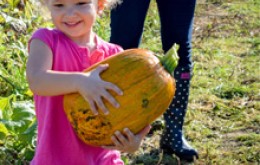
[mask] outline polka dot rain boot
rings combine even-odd
[[[174,72],[174,76],[176,81],[176,91],[175,96],[169,108],[165,113],[164,116],[166,127],[160,142],[161,148],[163,149],[164,153],[170,154],[174,154],[180,158],[182,160],[184,160],[190,162],[194,161],[194,157],[198,158],[198,152],[190,146],[184,137],[183,134],[182,130],[185,116],[188,102],[189,91],[189,87],[191,75],[190,67],[177,67]]]

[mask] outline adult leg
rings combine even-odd
[[[148,8],[149,8],[150,0],[123,0],[123,2],[115,8],[111,10],[111,23],[110,25],[111,29],[111,33],[110,42],[117,44],[121,46],[125,49],[133,48],[137,48],[138,47],[141,40],[144,24],[144,23]]]
[[[196,0],[157,0],[158,7],[160,15],[161,23],[161,35],[162,39],[163,49],[166,53],[170,49],[173,44],[177,43],[180,47],[178,51],[179,58],[180,56],[179,64],[174,73],[174,75],[176,82],[176,93],[174,98],[169,108],[164,115],[165,120],[166,124],[166,128],[163,135],[161,139],[161,146],[166,152],[175,154],[181,158],[192,162],[194,156],[198,157],[197,151],[190,146],[184,138],[182,129],[187,108],[189,92],[189,87],[191,75],[192,66],[191,55],[191,45],[192,27]]]

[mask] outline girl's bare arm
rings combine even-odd
[[[117,102],[107,90],[112,90],[121,95],[122,91],[115,85],[109,82],[103,81],[99,76],[101,72],[102,72],[109,67],[105,65],[101,66],[90,72],[85,73],[79,72],[65,72],[55,71],[51,70],[53,62],[52,60],[53,58],[52,52],[48,46],[40,40],[35,39],[31,41],[30,47],[29,58],[27,64],[27,68],[26,72],[30,88],[35,94],[46,96],[50,96],[61,95],[75,92],[79,92],[89,103],[94,113],[97,114],[97,106],[101,108],[105,112],[103,113],[108,113],[108,111],[104,105],[102,98],[107,99],[113,106],[117,107],[119,106]]]

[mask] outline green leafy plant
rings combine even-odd
[[[259,47],[259,21],[260,0],[241,0],[237,2],[229,0],[198,0],[196,10],[194,23],[193,46],[194,75],[192,79],[189,106],[185,123],[185,134],[194,147],[200,152],[200,159],[194,164],[260,164],[259,148],[260,108],[259,99],[260,80],[259,69],[260,64]],[[43,17],[42,6],[37,5],[36,0],[27,0],[23,9],[19,5],[20,0],[0,0],[0,102],[0,165],[28,165],[34,154],[37,131],[37,124],[32,99],[32,94],[28,87],[25,71],[25,66],[28,56],[27,49],[28,41],[32,33],[40,27],[52,27],[53,25]],[[176,157],[163,154],[159,148],[159,138],[162,133],[163,123],[161,126],[154,128],[152,133],[147,137],[139,151],[134,154],[123,154],[122,158],[127,165],[146,164],[155,164],[170,165],[180,164]],[[156,2],[152,0],[146,21],[141,47],[151,50],[159,54],[163,54],[161,49],[160,30],[160,23]],[[97,34],[106,40],[109,40],[109,11],[105,11],[98,20],[94,29]]]
[[[34,154],[35,143],[36,135],[36,125],[37,127],[34,108],[32,102],[26,101],[15,101],[16,97],[12,95],[4,98],[0,98],[0,114],[1,112],[0,119],[0,156],[1,160],[0,164],[5,164],[9,162],[13,163],[17,160],[27,161],[31,160]],[[10,154],[11,151],[14,151],[14,153]]]

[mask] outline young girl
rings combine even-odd
[[[100,73],[106,70],[109,66],[104,64],[87,73],[81,72],[93,64],[105,58],[118,52],[123,51],[121,47],[106,42],[97,36],[93,31],[93,27],[98,13],[101,13],[104,7],[114,3],[110,0],[44,0],[51,14],[52,20],[56,28],[52,29],[43,28],[36,31],[33,35],[29,42],[29,57],[27,65],[27,76],[30,87],[34,94],[34,98],[38,123],[38,137],[36,153],[30,165],[120,165],[124,164],[120,157],[118,150],[125,152],[133,152],[137,150],[140,145],[142,140],[149,131],[150,126],[145,127],[141,132],[136,135],[126,128],[123,133],[116,131],[114,135],[111,139],[114,144],[113,146],[95,147],[87,145],[80,141],[77,137],[65,115],[63,108],[63,95],[74,92],[79,92],[89,103],[94,114],[98,115],[97,109],[100,109],[99,113],[109,114],[109,112],[101,99],[105,99],[116,107],[120,106],[108,91],[111,90],[120,95],[124,94],[116,85],[101,79]]]

